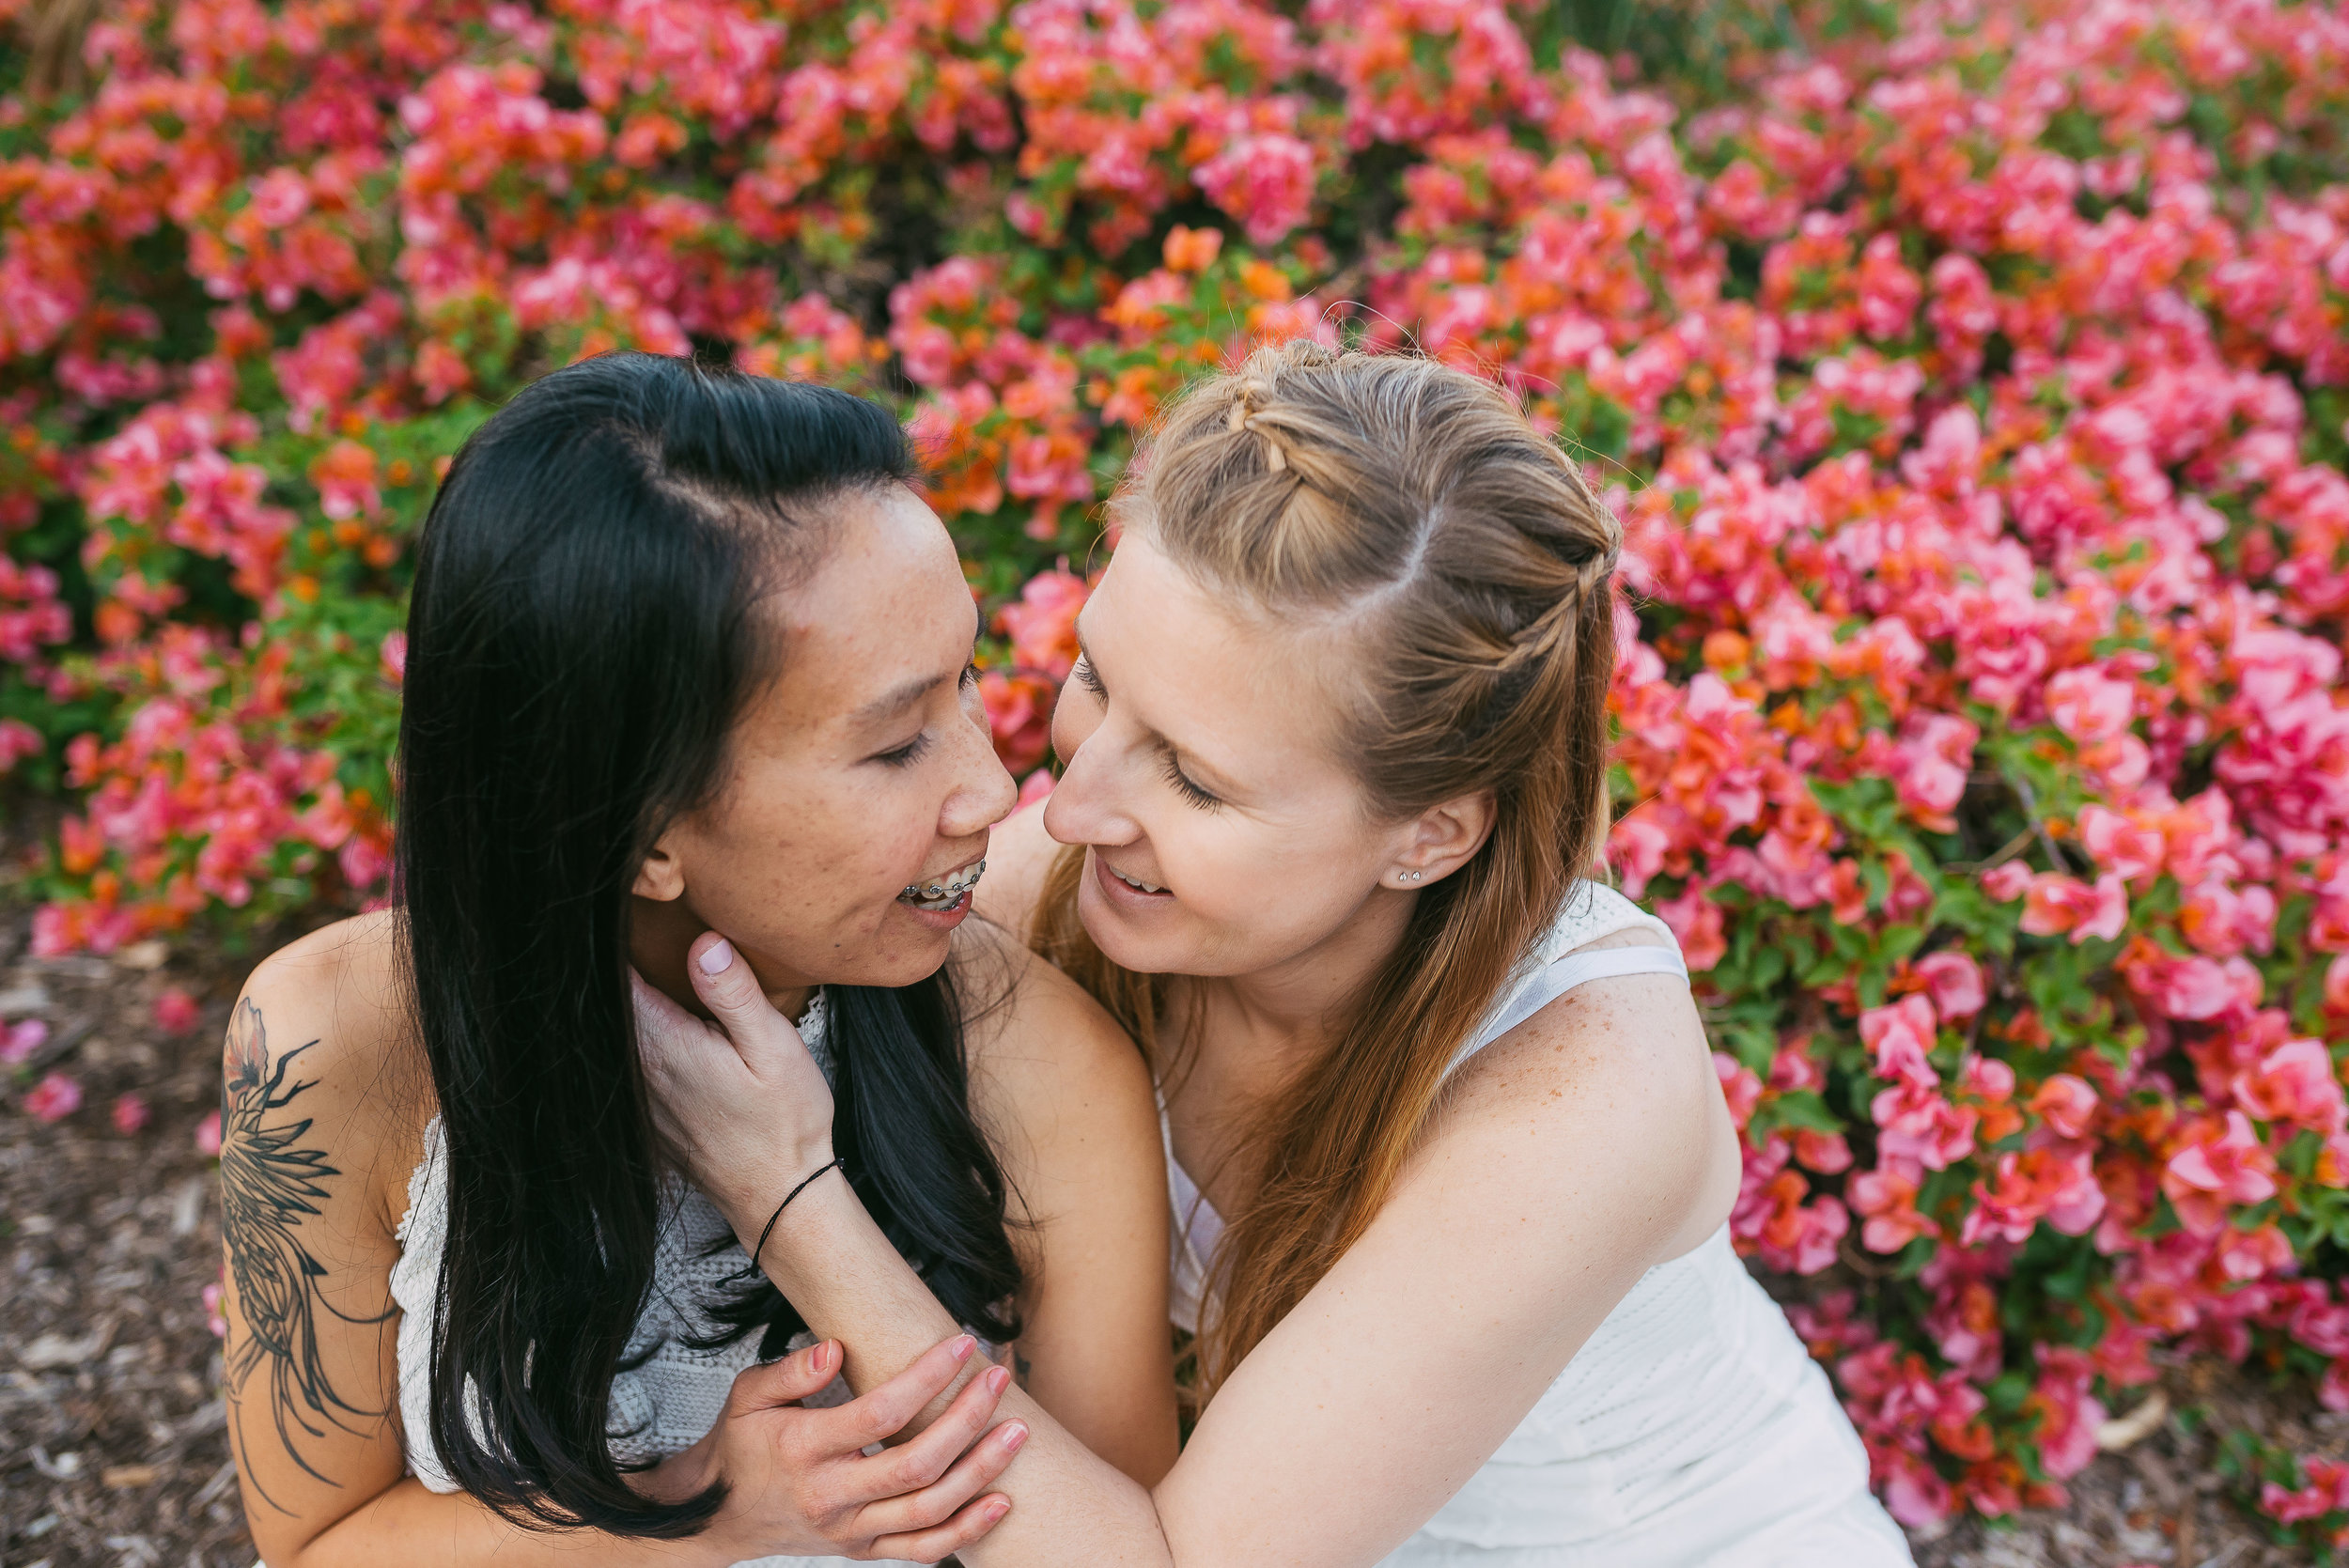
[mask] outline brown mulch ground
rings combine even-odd
[[[254,1561],[225,1440],[220,1357],[199,1297],[218,1268],[218,1218],[210,1161],[196,1151],[194,1128],[218,1099],[218,1043],[230,1002],[254,956],[150,943],[109,959],[29,957],[30,906],[0,886],[0,1019],[45,1017],[53,1033],[34,1071],[0,1080],[0,1568],[246,1568]],[[2221,1496],[2213,1433],[2244,1425],[2305,1452],[2349,1458],[2349,1418],[2319,1412],[2309,1390],[2278,1390],[2220,1364],[2198,1363],[2173,1370],[2163,1389],[2173,1408],[2201,1407],[2212,1418],[2200,1436],[2172,1418],[2123,1452],[2105,1454],[2074,1483],[2071,1507],[1990,1527],[1974,1521],[1917,1540],[1922,1568],[2114,1568],[2139,1562],[2187,1568],[2276,1568],[2297,1561]],[[86,1104],[59,1124],[42,1125],[18,1108],[22,1091],[53,1067],[80,1080]],[[203,1002],[203,1026],[189,1035],[169,1037],[154,1023],[154,998],[175,985]],[[117,1133],[108,1117],[116,1094],[135,1089],[152,1107],[150,1123],[134,1136]]]

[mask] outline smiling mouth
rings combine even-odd
[[[1161,886],[1150,884],[1126,875],[1110,866],[1104,862],[1104,866],[1113,877],[1128,886],[1144,893],[1155,894],[1165,894],[1170,891]]]
[[[982,859],[961,872],[944,879],[925,884],[908,885],[897,896],[897,901],[917,908],[936,912],[950,909],[962,900],[979,881],[986,868],[986,862]]]

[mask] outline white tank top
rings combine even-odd
[[[1606,1318],[1515,1432],[1444,1507],[1380,1568],[1903,1568],[1912,1562],[1904,1536],[1869,1493],[1866,1453],[1824,1376],[1774,1304],[1735,1258],[1726,1223],[1695,1250],[1649,1270]],[[1453,1069],[1576,985],[1630,974],[1688,975],[1671,929],[1611,889],[1585,882],[1453,1064]],[[1176,1326],[1196,1333],[1206,1270],[1224,1226],[1168,1144],[1168,1171],[1174,1215],[1171,1303]],[[1573,951],[1609,936],[1638,928],[1674,945]]]

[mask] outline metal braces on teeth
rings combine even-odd
[[[902,901],[926,903],[951,903],[974,887],[986,869],[986,862],[982,859],[957,877],[926,885],[908,885],[898,896]]]

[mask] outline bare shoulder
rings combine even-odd
[[[991,830],[986,873],[973,895],[975,914],[1019,938],[1025,938],[1052,863],[1063,846],[1044,830],[1044,803],[1036,802],[1019,810]]]
[[[1138,1047],[1101,1005],[1076,982],[1027,949],[1010,931],[983,918],[972,918],[957,933],[954,958],[957,986],[967,1008],[966,1040],[974,1069],[1010,1078],[1027,1074],[1075,1075],[1078,1079],[1148,1092],[1149,1075]]]
[[[957,989],[964,1001],[973,1107],[999,1148],[1022,1164],[1073,1153],[1079,1143],[1106,1148],[1139,1140],[1156,1151],[1157,1120],[1151,1077],[1138,1047],[1090,994],[999,927],[974,918],[957,933],[955,957]]]
[[[235,1007],[224,1046],[224,1137],[267,1135],[303,1123],[303,1140],[343,1176],[336,1197],[395,1220],[404,1203],[407,1176],[421,1156],[423,1129],[431,1113],[430,1080],[414,1040],[393,913],[381,910],[329,924],[268,955],[250,974]]]
[[[1673,974],[1637,974],[1587,981],[1560,996],[1462,1065],[1449,1086],[1430,1140],[1526,1165],[1527,1179],[1584,1200],[1603,1186],[1640,1194],[1654,1262],[1675,1256],[1707,1236],[1726,1216],[1736,1192],[1739,1155],[1702,1025],[1686,982]],[[1665,944],[1654,934],[1634,930],[1599,939],[1577,952]]]

